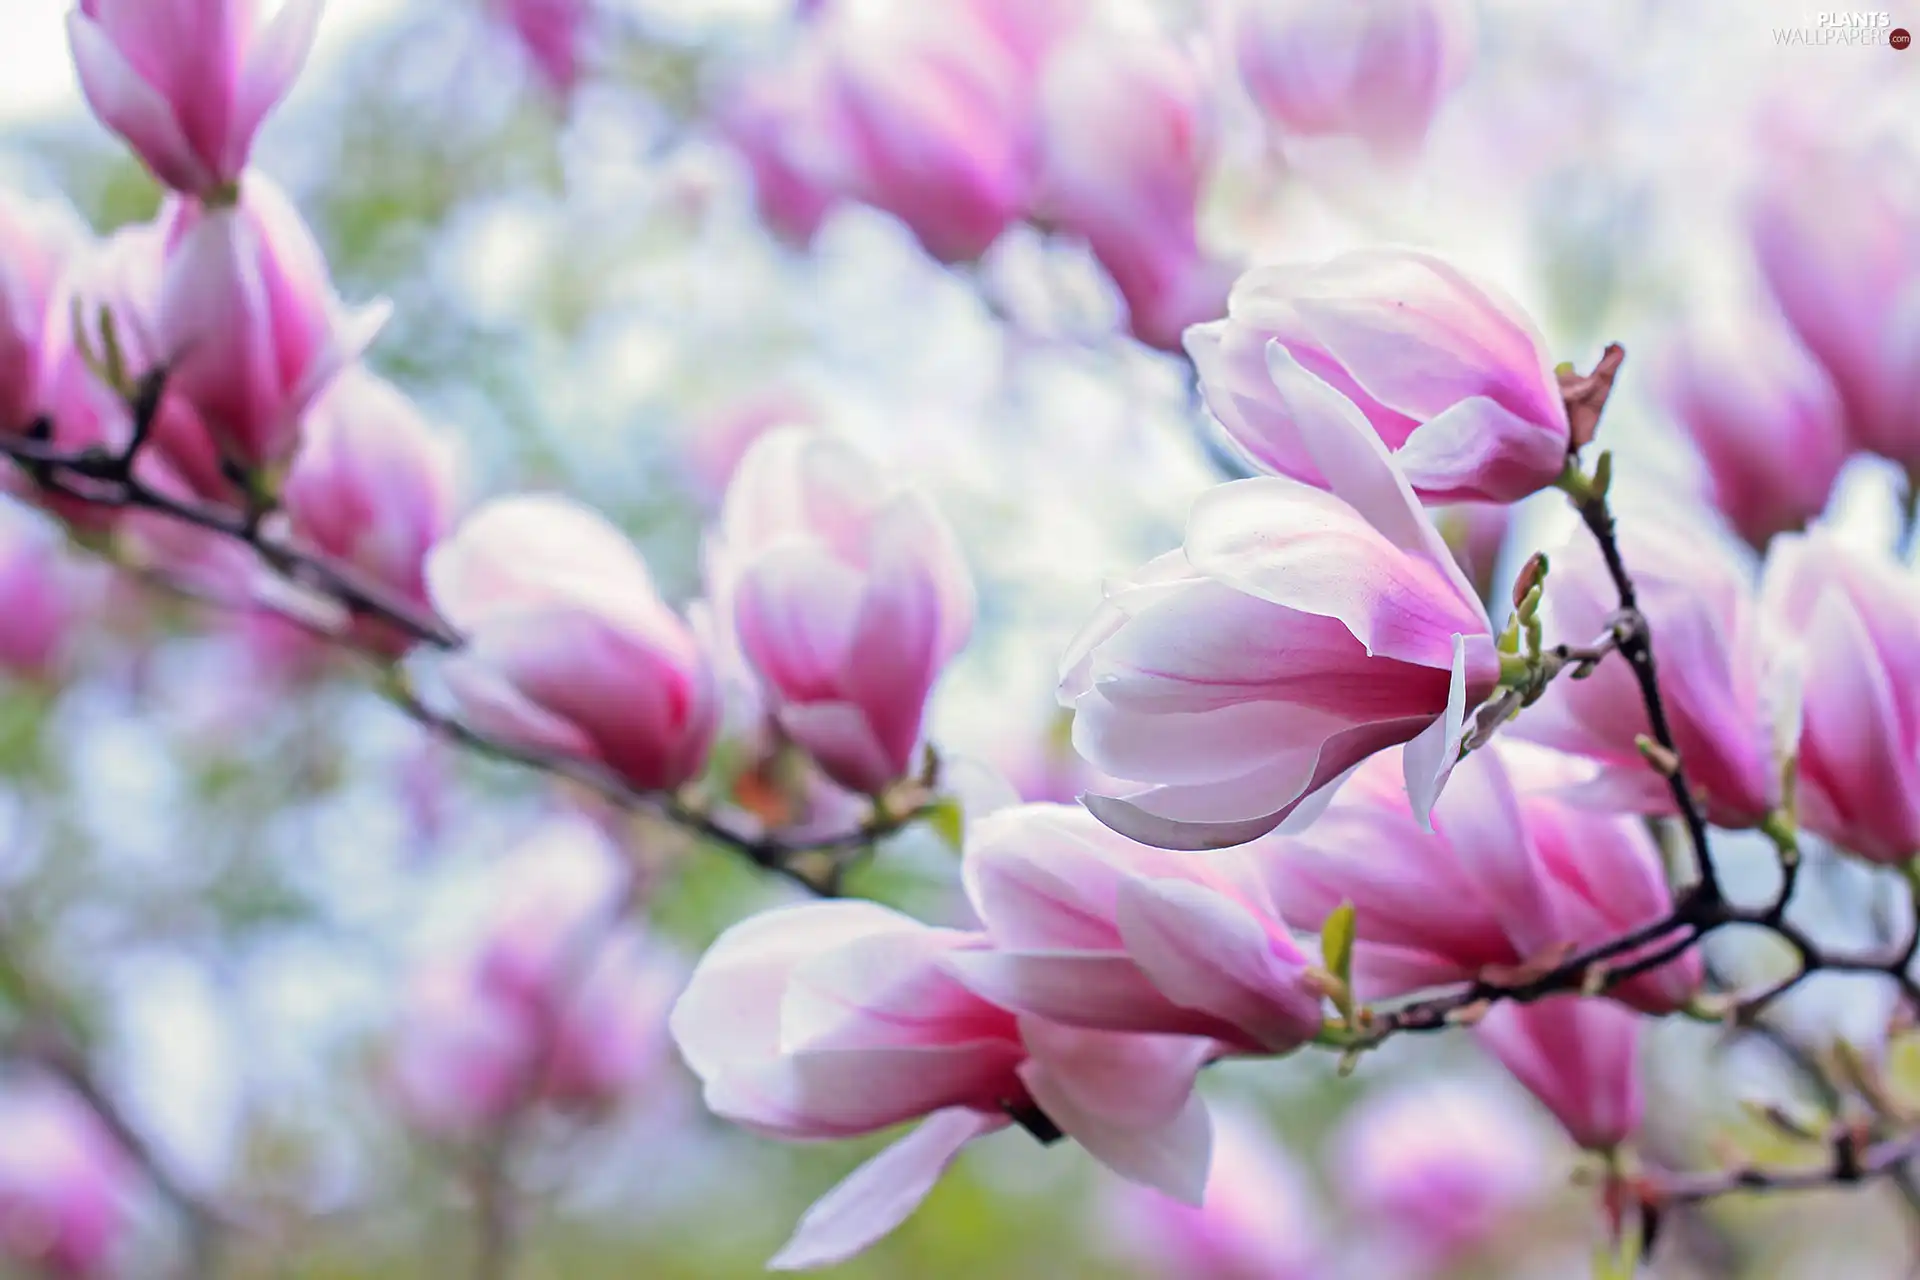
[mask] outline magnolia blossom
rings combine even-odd
[[[720,128],[751,174],[757,210],[764,224],[783,239],[801,246],[809,244],[841,197],[822,170],[826,140],[820,76],[824,62],[811,47],[793,60],[762,70],[731,91],[716,114]]]
[[[263,175],[249,174],[233,207],[207,208],[179,206],[169,228],[170,243],[155,326],[162,353],[175,361],[170,382],[200,415],[220,452],[229,462],[251,472],[288,463],[298,446],[301,416],[337,373],[359,356],[383,325],[390,307],[383,301],[349,312],[335,295],[318,245],[287,196]]]
[[[592,14],[591,0],[495,0],[496,6],[548,88],[555,93],[563,96],[571,92],[580,79],[584,39]]]
[[[1274,903],[1296,927],[1317,930],[1343,901],[1356,907],[1355,987],[1357,996],[1368,1001],[1475,979],[1484,973],[1599,944],[1666,917],[1673,906],[1658,851],[1639,819],[1580,812],[1555,795],[1566,780],[1565,768],[1493,747],[1473,752],[1457,766],[1426,830],[1410,816],[1398,763],[1383,755],[1360,766],[1310,828],[1298,835],[1276,835],[1256,845]],[[1704,976],[1698,951],[1690,951],[1657,970],[1634,977],[1612,994],[1649,1011],[1667,1012],[1687,1003]]]
[[[974,825],[963,865],[969,895],[994,947],[955,955],[949,965],[975,992],[1005,1007],[1072,1025],[1106,1030],[1204,1035],[1242,1052],[1285,1053],[1314,1038],[1321,1030],[1323,993],[1275,908],[1254,853],[1245,847],[1201,859],[1132,843],[1075,806],[1035,804],[1001,810]]]
[[[943,666],[966,643],[973,621],[974,593],[955,538],[936,510],[916,492],[886,486],[862,457],[829,437],[795,426],[764,435],[745,455],[725,498],[719,532],[709,547],[708,576],[718,616],[759,676],[781,730],[812,755],[832,780],[855,791],[874,794],[913,771],[926,699]]]
[[[41,353],[49,325],[68,321],[49,314],[56,284],[65,263],[87,242],[84,228],[69,206],[49,201],[34,201],[0,190],[0,434],[23,430],[43,412]]]
[[[1075,710],[1074,744],[1095,767],[1140,785],[1123,793],[1085,798],[1100,820],[1138,840],[1171,848],[1221,847],[1248,841],[1276,827],[1310,797],[1372,753],[1404,742],[1409,796],[1418,816],[1430,809],[1458,753],[1466,712],[1498,685],[1499,666],[1485,611],[1384,447],[1353,404],[1275,343],[1269,348],[1273,386],[1294,406],[1300,439],[1328,492],[1288,478],[1256,478],[1220,486],[1195,502],[1183,551],[1162,557],[1116,588],[1065,657],[1061,699]]]
[[[20,504],[0,494],[0,673],[20,678],[45,679],[55,674],[70,642],[81,602],[76,567],[66,560],[64,539],[56,527]]]
[[[324,0],[285,0],[269,22],[260,26],[258,0],[81,0],[68,20],[68,31],[81,87],[96,116],[127,142],[162,183],[189,196],[214,197],[241,178],[256,131],[295,81],[311,46]]]
[[[929,254],[947,263],[977,259],[1026,208],[1035,179],[1031,74],[1006,47],[975,22],[945,6],[925,6],[868,17],[833,16],[816,31],[822,42],[821,105],[825,129],[820,168],[843,193],[896,216],[913,231]]]
[[[0,1091],[0,1171],[0,1254],[50,1277],[71,1280],[100,1275],[128,1232],[130,1200],[138,1183],[137,1169],[94,1112],[63,1085],[37,1078],[13,1081]]]
[[[1193,62],[1163,40],[1088,32],[1059,53],[1048,66],[1042,94],[1043,164],[1039,211],[1048,222],[1086,239],[1127,303],[1131,332],[1146,344],[1177,352],[1186,326],[1223,315],[1232,268],[1207,258],[1198,243],[1197,210],[1212,151],[1212,130],[1202,78]]]
[[[170,354],[155,333],[168,238],[177,210],[166,206],[155,223],[130,225],[70,255],[49,307],[49,325],[41,355],[42,406],[51,426],[50,441],[64,451],[123,450],[133,438],[134,425],[126,394],[101,378],[107,351],[118,350],[124,377],[137,385],[167,360]],[[232,504],[240,500],[200,415],[170,378],[156,404],[136,470],[143,480],[164,493]],[[80,528],[102,528],[113,512],[58,495],[36,492],[33,498]]]
[[[451,439],[436,433],[402,390],[357,366],[344,372],[316,402],[303,421],[301,446],[283,488],[283,503],[296,538],[338,561],[353,567],[409,605],[426,605],[425,567],[426,556],[453,525],[459,482],[459,456]],[[411,638],[371,625],[362,638],[383,652],[398,653]]]
[[[1505,1094],[1461,1079],[1402,1086],[1367,1096],[1348,1114],[1334,1138],[1328,1166],[1357,1229],[1382,1244],[1384,1253],[1403,1259],[1415,1275],[1443,1274],[1498,1239],[1549,1186],[1553,1173],[1534,1121]]]
[[[1920,264],[1920,209],[1901,194],[1903,160],[1880,149],[1854,156],[1788,143],[1768,170],[1770,177],[1756,196],[1751,213],[1753,244],[1761,271],[1792,329],[1830,375],[1845,411],[1853,441],[1910,469],[1920,468]]]
[[[954,978],[944,962],[989,944],[982,934],[929,927],[876,904],[814,901],[756,915],[728,929],[701,960],[671,1016],[671,1030],[684,1059],[704,1083],[706,1103],[716,1114],[769,1136],[798,1140],[854,1137],[924,1117],[919,1127],[863,1166],[812,1208],[771,1266],[798,1270],[840,1262],[889,1232],[913,1211],[966,1143],[1014,1122],[1053,1126],[1121,1175],[1197,1203],[1207,1176],[1210,1130],[1205,1106],[1193,1093],[1194,1076],[1213,1051],[1206,1039],[1084,1031],[1013,1014],[978,997]]]
[[[1776,533],[1800,529],[1825,509],[1833,486],[1851,451],[1842,407],[1825,373],[1793,342],[1772,325],[1749,322],[1731,331],[1696,330],[1683,335],[1669,351],[1663,374],[1665,399],[1701,457],[1709,499],[1741,537],[1760,548]]]
[[[1304,418],[1316,409],[1299,401],[1301,379],[1279,385],[1269,370],[1267,347],[1278,343],[1299,366],[1347,398],[1393,452],[1400,468],[1422,500],[1512,502],[1553,483],[1563,471],[1571,427],[1542,337],[1516,304],[1428,253],[1400,248],[1352,251],[1315,265],[1258,268],[1239,278],[1229,298],[1227,319],[1191,328],[1185,337],[1208,408],[1256,467],[1325,487],[1330,482],[1304,437]]]
[[[1730,827],[1757,826],[1776,806],[1780,772],[1774,740],[1790,691],[1769,674],[1747,566],[1714,533],[1647,512],[1621,520],[1619,538],[1653,642],[1663,701],[1688,778],[1713,823]],[[1595,775],[1572,792],[1596,808],[1651,814],[1672,813],[1673,800],[1665,779],[1647,766],[1636,740],[1651,733],[1634,674],[1623,661],[1606,661],[1584,680],[1556,680],[1544,698],[1513,723],[1516,735],[1583,758],[1598,767]],[[1606,633],[1618,606],[1618,595],[1592,540],[1582,536],[1552,554],[1545,594],[1549,639],[1583,646]]]
[[[676,788],[702,771],[717,722],[718,702],[710,669],[690,627],[660,600],[647,567],[631,543],[600,516],[561,497],[521,496],[498,499],[481,507],[427,557],[426,578],[431,603],[468,640],[442,667],[462,716],[478,731],[514,744],[595,759],[638,789]]]
[[[1474,1028],[1475,1039],[1548,1109],[1577,1144],[1590,1150],[1603,1151],[1618,1147],[1632,1136],[1640,1124],[1644,1103],[1637,1063],[1641,1015],[1612,1000],[1557,994],[1534,1002],[1499,1001]]]
[[[1216,1104],[1213,1108],[1214,1140],[1211,1167],[1202,1204],[1194,1207],[1133,1183],[1112,1182],[1099,1203],[1098,1233],[1129,1266],[1171,1280],[1314,1280],[1331,1275],[1318,1213],[1306,1175],[1257,1114]]]
[[[1472,16],[1462,0],[1356,0],[1338,5],[1315,4],[1308,0],[1237,0],[1228,25],[1233,54],[1243,85],[1272,123],[1286,133],[1306,137],[1334,135],[1357,137],[1385,154],[1417,149],[1449,92],[1462,80],[1471,59]]]
[[[476,942],[458,955],[434,958],[417,973],[409,987],[390,1062],[390,1081],[409,1119],[431,1133],[470,1134],[521,1107],[538,1102],[589,1112],[615,1105],[658,1066],[666,1048],[665,1019],[680,977],[665,955],[618,917],[622,892],[618,853],[584,820],[561,819],[535,833],[494,874],[495,906]]]
[[[1769,645],[1798,676],[1802,704],[1797,749],[1797,806],[1804,825],[1863,857],[1901,867],[1920,852],[1920,602],[1916,602],[1913,577],[1886,557],[1849,548],[1830,533],[1819,531],[1777,539],[1769,556],[1761,599]]]

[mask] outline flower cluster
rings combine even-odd
[[[1234,272],[1200,235],[1201,201],[1218,151],[1218,103],[1205,74],[1211,60],[1239,66],[1246,89],[1287,136],[1348,135],[1388,149],[1413,148],[1465,67],[1461,17],[1440,3],[1355,5],[1356,17],[1324,20],[1312,5],[1241,4],[1223,25],[1217,49],[1195,56],[1166,41],[1108,25],[1082,0],[964,0],[951,5],[905,7],[873,18],[846,4],[814,16],[778,65],[752,74],[721,111],[728,136],[753,172],[763,218],[790,240],[809,242],[838,202],[860,202],[900,218],[932,257],[951,264],[978,259],[1011,226],[1024,220],[1084,242],[1107,272],[1127,310],[1129,332],[1147,346],[1177,351],[1187,325],[1219,316]]]

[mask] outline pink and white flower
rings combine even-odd
[[[1088,1032],[1014,1014],[974,995],[946,969],[948,959],[989,945],[981,934],[931,927],[865,902],[810,902],[753,916],[727,930],[701,961],[670,1019],[674,1037],[714,1113],[761,1133],[790,1140],[845,1139],[922,1118],[919,1127],[861,1167],[811,1209],[772,1267],[802,1269],[835,1264],[865,1248],[909,1216],[967,1142],[1020,1120],[1037,1127],[1050,1124],[1118,1173],[1193,1203],[1200,1199],[1207,1175],[1211,1130],[1204,1105],[1193,1092],[1194,1076],[1213,1050],[1206,1039]]]
[[[1275,828],[1307,800],[1368,756],[1404,742],[1409,797],[1418,816],[1430,810],[1457,756],[1466,714],[1498,685],[1499,665],[1485,611],[1393,460],[1352,402],[1274,342],[1267,348],[1273,386],[1292,404],[1300,439],[1327,491],[1281,476],[1221,485],[1195,502],[1183,551],[1162,556],[1109,594],[1064,660],[1061,702],[1075,709],[1074,744],[1093,765],[1136,786],[1084,800],[1101,820],[1135,839],[1169,848],[1217,848],[1245,842]]]
[[[1305,439],[1305,417],[1320,410],[1300,398],[1300,379],[1279,382],[1270,371],[1267,348],[1277,343],[1312,376],[1349,400],[1392,452],[1407,481],[1425,502],[1515,501],[1555,482],[1563,470],[1571,426],[1542,336],[1516,304],[1433,255],[1408,248],[1356,250],[1314,265],[1259,268],[1240,277],[1229,298],[1227,318],[1189,329],[1185,340],[1209,408],[1241,450],[1260,469],[1326,487],[1331,483]]]
[[[887,485],[860,454],[822,434],[793,426],[764,435],[745,455],[724,500],[719,531],[708,549],[709,584],[720,626],[729,630],[760,680],[777,723],[839,786],[875,795],[914,770],[927,697],[943,668],[967,641],[973,621],[974,591],[955,538],[934,507],[913,490]]]
[[[522,747],[556,751],[598,761],[637,789],[651,791],[677,788],[703,770],[720,712],[710,664],[690,627],[661,600],[642,557],[624,536],[598,515],[561,497],[520,496],[494,500],[478,509],[427,558],[426,579],[432,604],[468,640],[442,667],[460,714],[478,731]]]
[[[96,116],[126,141],[161,182],[183,194],[205,198],[219,195],[241,178],[257,130],[296,80],[312,44],[325,0],[286,0],[263,26],[258,0],[81,0],[68,20],[68,32],[81,88]]]

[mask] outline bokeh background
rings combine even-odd
[[[1072,763],[1051,697],[1058,655],[1111,576],[1177,543],[1187,504],[1222,472],[1186,361],[1130,340],[1115,293],[1084,247],[1016,227],[975,266],[943,268],[889,215],[847,203],[801,251],[760,225],[748,172],[714,125],[716,103],[790,54],[801,22],[788,0],[599,0],[580,83],[555,93],[494,7],[465,0],[331,0],[314,61],[253,152],[313,223],[346,298],[392,297],[396,316],[370,357],[470,452],[469,494],[555,488],[605,511],[638,540],[671,601],[699,594],[699,543],[732,461],[759,428],[791,417],[824,423],[929,490],[956,525],[981,588],[981,624],[934,703],[933,739],[1038,795],[1071,789]],[[104,1083],[183,1181],[243,1213],[222,1251],[222,1275],[399,1278],[472,1272],[471,1151],[417,1132],[384,1070],[409,977],[484,916],[500,862],[559,801],[549,781],[439,745],[370,690],[369,672],[268,619],[213,615],[100,569],[57,678],[0,681],[0,898],[10,951],[0,1003],[54,999],[84,1032]],[[1502,284],[1538,317],[1557,356],[1586,368],[1609,339],[1633,353],[1608,425],[1624,507],[1696,505],[1697,474],[1648,376],[1681,333],[1744,317],[1756,303],[1744,202],[1813,139],[1874,156],[1910,180],[1920,147],[1920,51],[1779,43],[1777,28],[1813,26],[1811,9],[1749,0],[1489,0],[1479,5],[1474,64],[1417,158],[1401,164],[1276,139],[1223,71],[1214,77],[1221,133],[1201,217],[1208,248],[1244,263],[1292,261],[1381,240],[1426,244]],[[642,1088],[595,1123],[543,1116],[510,1171],[526,1218],[520,1276],[752,1277],[810,1201],[879,1144],[778,1147],[711,1120],[668,1048]],[[1539,1163],[1491,1255],[1462,1265],[1460,1276],[1585,1276],[1599,1221],[1545,1117],[1463,1043],[1394,1044],[1343,1080],[1325,1054],[1221,1069],[1208,1086],[1280,1167],[1254,1214],[1297,1234],[1317,1276],[1373,1275],[1367,1223],[1344,1192],[1342,1125],[1371,1099],[1465,1081],[1519,1118],[1498,1139]],[[1084,1156],[1010,1132],[971,1151],[915,1218],[843,1274],[852,1277],[1182,1276],[1123,1229],[1146,1214]],[[0,182],[35,195],[65,192],[98,230],[151,215],[158,189],[83,109],[65,48],[64,0],[0,0]],[[1723,1207],[1672,1224],[1661,1275],[1893,1276],[1915,1246],[1891,1192]],[[1770,1151],[1735,1099],[1800,1089],[1778,1049],[1670,1026],[1651,1038],[1649,1147],[1673,1161],[1710,1160],[1717,1141]],[[644,915],[682,969],[724,925],[788,892],[670,830],[634,832],[656,869]],[[936,837],[894,840],[855,888],[936,916],[952,909],[956,866]],[[1800,1043],[1869,1036],[1885,1011],[1868,990],[1821,978],[1794,995],[1781,1016]],[[183,1241],[162,1200],[135,1188],[123,1275],[177,1275]],[[1206,0],[1097,0],[1114,21],[1204,45],[1216,16]],[[1896,477],[1863,461],[1845,477],[1835,516],[1881,542],[1894,525]],[[1549,494],[1518,519],[1503,565],[1563,532]],[[1836,908],[1858,909],[1873,886],[1835,862],[1816,881]],[[1417,1104],[1400,1141],[1445,1128],[1438,1102]]]

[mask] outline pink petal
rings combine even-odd
[[[236,175],[244,168],[254,137],[267,114],[283,99],[304,65],[313,44],[325,0],[285,0],[266,28],[255,35],[238,82],[223,162]]]
[[[782,706],[776,714],[781,726],[792,740],[806,750],[836,783],[863,794],[877,794],[909,771],[877,738],[863,710],[845,701]]]
[[[964,1146],[974,1139],[1007,1126],[1006,1118],[966,1108],[954,1108],[933,1114],[914,1131],[869,1160],[807,1211],[790,1240],[767,1264],[771,1270],[806,1270],[834,1265],[857,1254],[896,1228],[917,1208]]]
[[[1164,880],[1132,881],[1122,887],[1118,921],[1129,952],[1153,984],[1177,1005],[1215,1016],[1269,1050],[1283,1053],[1314,1037],[1321,1029],[1321,999],[1304,983],[1304,959],[1283,931],[1266,929],[1247,910],[1197,883]]]
[[[1131,957],[1115,953],[1009,953],[994,951],[956,952],[946,961],[956,976],[978,995],[1014,1012],[1087,1029],[1208,1036],[1223,1030],[1219,1019],[1174,1005],[1146,978]]]
[[[1464,735],[1467,698],[1467,637],[1456,635],[1446,712],[1406,745],[1403,756],[1409,801],[1415,816],[1431,830],[1431,812],[1458,760]]]
[[[1397,465],[1426,501],[1474,501],[1515,502],[1555,482],[1565,465],[1567,440],[1482,395],[1457,402],[1416,429],[1394,456]]]
[[[182,192],[202,194],[217,186],[217,180],[192,149],[168,100],[135,70],[94,20],[78,8],[68,15],[67,26],[72,53],[81,87],[93,112],[110,128],[121,135],[165,185]]]
[[[1202,1201],[1209,1171],[1212,1129],[1204,1103],[1193,1090],[1197,1072],[1213,1054],[1212,1042],[1186,1037],[1133,1035],[1071,1029],[1028,1018],[1021,1026],[1032,1056],[1019,1071],[1037,1106],[1067,1135],[1116,1173],[1196,1206]]]

